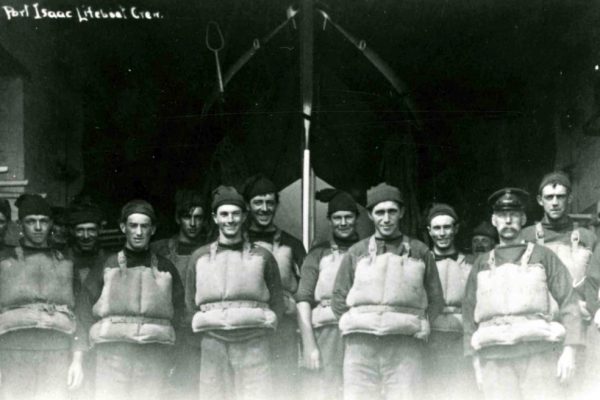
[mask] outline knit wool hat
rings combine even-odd
[[[99,225],[102,223],[103,218],[103,214],[99,207],[93,204],[83,204],[79,205],[71,205],[68,215],[68,220],[70,225],[74,226],[85,223],[95,223]]]
[[[567,188],[570,193],[571,187],[571,182],[568,176],[564,172],[560,171],[555,171],[547,174],[543,177],[538,189],[538,193],[541,194],[543,190],[543,188],[549,185],[553,185],[559,184]]]
[[[353,212],[358,215],[359,211],[356,203],[352,196],[346,192],[336,189],[331,188],[327,188],[319,191],[315,194],[316,199],[322,202],[328,203],[328,210],[327,217],[338,211],[348,211]]]
[[[3,214],[7,221],[11,221],[11,207],[9,201],[5,199],[0,199],[0,213]]]
[[[247,202],[251,202],[249,201],[256,196],[272,193],[278,194],[278,190],[274,183],[269,179],[265,176],[261,174],[257,174],[249,178],[244,182],[242,190],[243,195]]]
[[[449,216],[453,218],[455,222],[458,222],[458,217],[454,209],[450,205],[443,203],[435,203],[431,208],[427,216],[427,222],[429,225],[434,217],[441,215],[445,215]]]
[[[212,192],[212,200],[211,207],[213,212],[217,210],[221,205],[228,204],[235,205],[239,206],[242,210],[246,211],[246,203],[243,197],[238,192],[234,187],[221,185],[216,189]]]
[[[471,236],[486,236],[492,238],[493,240],[497,240],[497,231],[489,221],[482,221],[473,231]]]
[[[23,194],[17,199],[15,204],[18,209],[18,217],[21,221],[24,218],[29,215],[43,215],[52,218],[52,210],[49,204],[44,198],[37,194]]]
[[[376,186],[371,188],[367,192],[367,209],[371,209],[379,203],[386,201],[394,201],[401,205],[404,205],[404,201],[403,196],[400,190],[395,187],[382,182]]]
[[[146,215],[150,217],[153,223],[157,222],[156,221],[156,215],[154,210],[151,204],[144,200],[139,199],[135,199],[130,201],[124,205],[121,211],[121,216],[120,218],[121,222],[126,222],[127,218],[131,215],[137,213]]]

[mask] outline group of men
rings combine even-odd
[[[439,399],[535,399],[584,398],[593,392],[598,354],[600,254],[594,232],[576,225],[567,215],[572,186],[567,176],[557,171],[543,177],[536,200],[544,209],[544,220],[525,229],[528,193],[516,188],[503,188],[490,196],[491,219],[473,231],[472,254],[459,253],[455,240],[461,221],[453,207],[438,202],[429,209],[426,222],[432,248],[400,231],[400,222],[406,210],[402,192],[384,182],[367,191],[367,212],[375,230],[371,236],[359,239],[356,228],[360,208],[350,194],[333,188],[317,192],[317,199],[327,203],[330,238],[305,252],[300,241],[273,224],[279,200],[277,187],[262,174],[249,179],[240,190],[226,185],[214,189],[209,204],[195,191],[177,192],[175,218],[180,230],[172,238],[151,242],[157,228],[155,210],[146,200],[131,200],[121,209],[120,226],[126,241],[117,254],[107,254],[97,242],[103,214],[91,203],[75,203],[69,209],[67,220],[72,240],[59,250],[50,244],[53,212],[42,196],[23,194],[16,203],[22,235],[16,248],[0,243],[0,399],[74,398],[79,399],[271,399]],[[0,203],[0,239],[12,214],[8,203]],[[205,232],[209,214],[218,231],[213,237]]]

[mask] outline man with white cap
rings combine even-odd
[[[427,227],[429,235],[433,243],[433,251],[444,294],[445,307],[440,315],[431,324],[432,331],[428,341],[427,362],[427,396],[434,399],[474,398],[476,393],[476,385],[471,365],[463,354],[462,298],[464,297],[466,282],[472,266],[465,255],[458,251],[455,244],[455,239],[459,229],[459,219],[453,207],[442,203],[437,203],[432,206],[427,215]]]
[[[315,194],[318,200],[328,203],[327,217],[331,230],[331,239],[313,247],[305,259],[301,271],[301,276],[296,297],[299,323],[302,340],[303,364],[308,370],[305,395],[317,399],[341,399],[343,392],[343,365],[344,353],[343,340],[335,317],[331,308],[331,299],[336,275],[343,255],[359,239],[356,230],[356,222],[358,215],[358,207],[352,196],[345,192],[335,189],[323,189]]]
[[[537,244],[524,242],[520,237],[521,228],[526,222],[525,208],[528,193],[518,188],[504,188],[491,195],[489,201],[493,209],[492,223],[498,231],[500,244],[494,249],[478,257],[469,276],[462,306],[463,314],[465,355],[472,357],[476,378],[486,399],[557,399],[565,397],[564,384],[571,379],[575,371],[576,348],[584,345],[583,325],[577,299],[574,294],[571,276],[562,262],[551,250]],[[557,322],[552,317],[551,298],[559,305]]]
[[[375,226],[375,234],[353,245],[343,257],[335,282],[332,301],[332,309],[339,322],[339,327],[345,340],[344,379],[344,396],[345,400],[362,399],[411,399],[420,397],[422,381],[425,342],[430,332],[429,321],[435,320],[444,307],[443,292],[433,254],[423,243],[402,233],[399,223],[405,211],[403,197],[398,188],[382,183],[367,191],[367,207],[369,215]]]
[[[243,237],[242,229],[246,216],[246,204],[243,197],[231,186],[219,186],[214,192],[211,206],[213,219],[219,230],[219,236],[217,240],[202,247],[194,252],[187,267],[186,288],[186,307],[193,332],[191,344],[201,351],[198,396],[212,400],[225,399],[269,399],[272,394],[272,378],[270,340],[284,309],[281,282],[276,262],[270,252],[259,246],[253,245]]]

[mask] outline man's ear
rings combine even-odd
[[[371,210],[367,210],[367,214],[369,219],[373,222],[374,222],[374,219],[372,213],[372,208]]]
[[[405,206],[401,206],[399,212],[399,219],[402,219],[404,216],[406,211],[406,207]]]
[[[537,202],[540,206],[544,207],[543,206],[542,196],[538,194],[536,197]]]
[[[527,216],[525,212],[522,212],[522,222],[521,227],[525,226],[527,222]]]
[[[455,232],[453,233],[457,234],[458,233],[460,229],[460,225],[459,223],[455,223]]]
[[[432,230],[431,226],[428,225],[427,228],[427,230],[430,236],[432,235]]]
[[[497,222],[495,214],[492,214],[491,218],[491,222],[493,226],[497,228]]]
[[[122,222],[119,225],[121,231],[124,235],[126,232],[126,224]]]
[[[567,197],[567,204],[570,205],[572,203],[573,199],[573,197],[571,193],[569,193]]]
[[[151,232],[151,236],[153,236],[155,234],[156,230],[156,225],[152,225]]]
[[[211,215],[214,223],[217,224],[217,215],[214,211]]]

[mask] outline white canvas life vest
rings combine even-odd
[[[0,261],[0,335],[9,332],[25,329],[46,329],[59,331],[70,335],[75,332],[76,320],[72,310],[74,306],[73,279],[73,265],[71,261],[64,258],[58,250],[52,250],[52,258],[41,252],[25,256],[22,247],[15,247],[16,258],[8,258]]]
[[[534,246],[529,242],[519,264],[506,263],[499,266],[495,266],[495,253],[492,249],[489,258],[489,270],[480,271],[477,275],[477,301],[475,311],[475,321],[480,325],[472,337],[471,344],[475,350],[490,346],[509,345],[531,341],[541,341],[558,342],[562,341],[565,335],[565,329],[560,323],[552,321],[550,305],[551,296],[548,289],[546,272],[544,266],[540,264],[530,264],[529,262]]]
[[[292,248],[281,244],[281,230],[277,227],[272,243],[261,241],[255,241],[254,244],[258,245],[271,252],[278,265],[284,293],[284,300],[286,308],[285,315],[291,315],[296,313],[296,303],[293,294],[297,291],[298,285],[299,266],[294,261]]]
[[[334,315],[331,306],[331,301],[335,279],[343,257],[343,253],[335,242],[331,241],[331,253],[321,258],[319,265],[319,274],[315,290],[315,300],[319,303],[312,311],[312,325],[316,328],[321,327],[326,325],[337,324],[337,320]]]
[[[425,339],[431,331],[425,313],[428,303],[423,281],[426,267],[423,260],[410,257],[410,245],[407,237],[405,236],[399,251],[405,250],[402,255],[389,252],[377,255],[376,237],[372,236],[369,241],[368,254],[357,261],[354,282],[345,302],[350,308],[340,319],[339,326],[342,334],[363,333],[378,335],[403,334]]]
[[[268,306],[270,295],[264,279],[265,261],[262,255],[252,250],[250,243],[244,240],[244,251],[225,250],[217,252],[218,242],[211,243],[209,253],[202,256],[196,261],[196,288],[195,303],[198,309],[192,320],[192,328],[194,332],[198,332],[210,330],[231,330],[243,328],[266,328],[275,329],[277,322],[276,314]]]
[[[446,258],[436,262],[439,275],[443,291],[445,306],[441,314],[432,322],[432,330],[444,332],[463,332],[462,313],[462,300],[465,294],[466,283],[470,272],[473,266],[467,262],[464,254],[459,254],[457,261],[450,258]]]
[[[90,340],[92,344],[112,342],[152,343],[175,344],[175,333],[171,321],[174,314],[172,299],[172,277],[170,273],[159,271],[156,255],[152,253],[150,267],[142,266],[127,268],[125,255],[122,250],[117,256],[118,267],[108,267],[104,269],[104,284],[100,298],[93,307],[93,314],[101,319],[93,325],[90,331]]]

